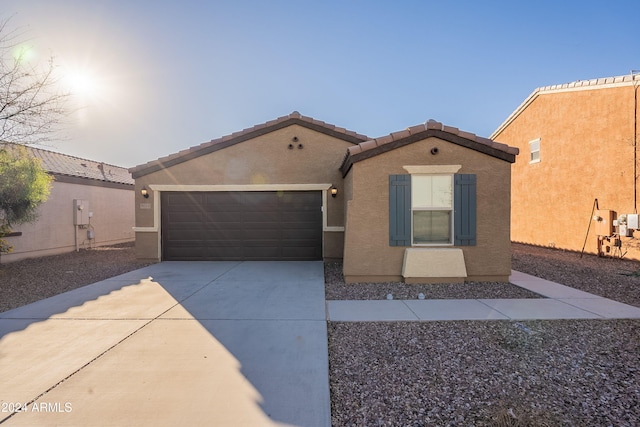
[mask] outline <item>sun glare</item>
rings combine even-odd
[[[93,75],[86,71],[74,70],[70,70],[65,73],[66,83],[72,95],[76,95],[82,97],[88,97],[90,98],[96,96],[100,91],[100,85],[96,78]]]
[[[71,107],[75,112],[79,124],[86,124],[89,120],[93,118],[107,107],[113,104],[113,86],[102,68],[91,67],[87,65],[77,65],[70,63],[62,63],[57,70],[59,81],[62,90],[70,95]]]
[[[97,76],[91,71],[92,70],[76,68],[64,67],[61,71],[63,84],[72,96],[78,97],[85,102],[96,98],[102,95],[103,88]]]

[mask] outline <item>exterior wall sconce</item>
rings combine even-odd
[[[149,198],[149,194],[147,189],[146,186],[143,186],[142,190],[141,188],[141,194],[145,199]]]
[[[336,197],[338,193],[338,190],[333,184],[330,189],[331,196],[334,198]]]

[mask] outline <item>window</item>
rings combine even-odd
[[[534,140],[529,142],[530,152],[530,164],[532,163],[536,163],[540,162],[540,138]]]
[[[412,175],[411,190],[412,212],[412,243],[417,245],[430,244],[452,244],[452,238],[453,185],[452,175]]]
[[[389,175],[389,246],[433,245],[452,244],[456,246],[476,246],[476,174],[445,174],[444,170],[430,175],[418,174]]]

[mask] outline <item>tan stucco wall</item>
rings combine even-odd
[[[592,206],[597,197],[601,209],[615,210],[618,214],[633,213],[638,208],[634,204],[634,86],[618,87],[539,94],[504,130],[495,136],[495,140],[520,148],[520,154],[512,167],[512,241],[578,251],[582,249],[591,217]],[[626,258],[640,259],[640,251],[632,246],[638,245],[639,231],[634,239],[623,238],[623,251],[628,251]],[[541,138],[541,162],[529,164],[529,141]],[[585,250],[590,253],[597,253],[597,240],[592,222]]]
[[[344,246],[344,232],[324,232],[323,251],[323,255],[325,259],[330,260],[337,260],[343,258]]]
[[[76,247],[74,231],[73,199],[81,199],[89,202],[89,210],[94,213],[90,221],[95,233],[95,239],[90,242],[87,238],[87,229],[78,229],[78,244],[80,248],[94,247],[133,241],[134,209],[133,210],[134,193],[133,188],[129,190],[83,185],[54,181],[49,198],[38,210],[39,217],[36,223],[15,225],[13,230],[22,232],[22,236],[5,238],[14,248],[12,253],[2,255],[1,262],[10,262],[22,259],[74,251]]]
[[[326,210],[328,227],[343,227],[344,209],[344,193],[342,185],[342,178],[339,168],[348,147],[353,144],[298,125],[293,125],[187,161],[136,179],[136,227],[159,227],[160,213],[156,211],[158,192],[153,190],[148,200],[140,197],[140,190],[144,185],[151,189],[155,185],[225,185],[334,184],[338,189],[337,197],[328,196]],[[137,233],[137,253],[140,258],[158,259],[158,231],[151,232]],[[335,258],[341,257],[342,235],[341,231],[324,231],[325,250],[324,257]],[[288,148],[289,144],[294,144],[293,150]],[[303,148],[299,149],[298,144],[302,144]],[[299,138],[294,142],[293,137]],[[146,234],[144,238],[139,236]]]
[[[436,138],[429,138],[356,163],[347,177],[352,183],[352,198],[348,203],[344,263],[344,273],[346,282],[402,280],[402,267],[405,247],[389,247],[389,174],[408,174],[403,165],[463,165],[458,173],[472,173],[477,175],[477,246],[462,246],[468,276],[467,280],[508,280],[511,264],[509,227],[510,179],[510,163]],[[429,153],[432,147],[439,147],[439,153],[434,156]]]

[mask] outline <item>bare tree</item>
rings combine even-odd
[[[27,50],[18,48],[19,40],[23,33],[8,28],[9,20],[0,20],[0,141],[22,144],[40,144],[50,142],[61,128],[67,115],[66,104],[69,94],[61,91],[55,76],[55,66],[52,57],[44,67],[30,64],[26,59]]]

